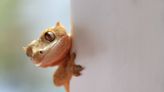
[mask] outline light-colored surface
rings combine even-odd
[[[73,22],[74,24],[74,45],[77,52],[77,57],[76,61],[81,64],[85,66],[85,71],[83,71],[83,76],[75,78],[71,81],[71,92],[164,92],[164,11],[164,1],[160,0],[71,0]]]

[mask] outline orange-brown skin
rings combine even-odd
[[[80,71],[84,70],[82,69],[84,68],[79,65],[76,65],[74,61],[75,61],[76,54],[75,53],[71,53],[72,43],[71,35],[70,37],[66,32],[64,27],[58,22],[57,22],[56,26],[52,28],[47,28],[49,29],[44,30],[39,39],[37,40],[32,41],[27,47],[24,47],[24,49],[28,57],[29,57],[32,59],[33,63],[40,67],[44,67],[42,68],[48,67],[59,66],[57,70],[54,74],[53,77],[53,81],[56,86],[64,86],[66,90],[66,92],[70,92],[69,88],[69,84],[71,79],[73,75],[76,76],[77,76],[81,75]]]

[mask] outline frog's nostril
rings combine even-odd
[[[39,51],[40,54],[43,54],[43,51]]]
[[[32,47],[28,47],[26,50],[26,54],[28,57],[32,57],[32,52],[33,54]]]

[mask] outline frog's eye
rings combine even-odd
[[[52,32],[47,32],[44,34],[44,38],[48,41],[50,42],[54,41],[56,37],[54,33]]]

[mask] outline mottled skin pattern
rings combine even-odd
[[[30,57],[35,65],[41,67],[45,68],[48,67],[58,66],[58,68],[54,74],[53,77],[53,81],[56,86],[64,86],[66,90],[66,92],[70,92],[69,86],[70,82],[71,79],[73,75],[75,76],[79,76],[82,74],[80,73],[83,69],[83,67],[75,64],[75,59],[76,55],[75,53],[71,53],[72,43],[72,37],[67,34],[64,27],[58,22],[57,22],[56,26],[48,29],[44,30],[39,39],[33,41],[25,47],[24,48],[25,51],[27,56]]]

